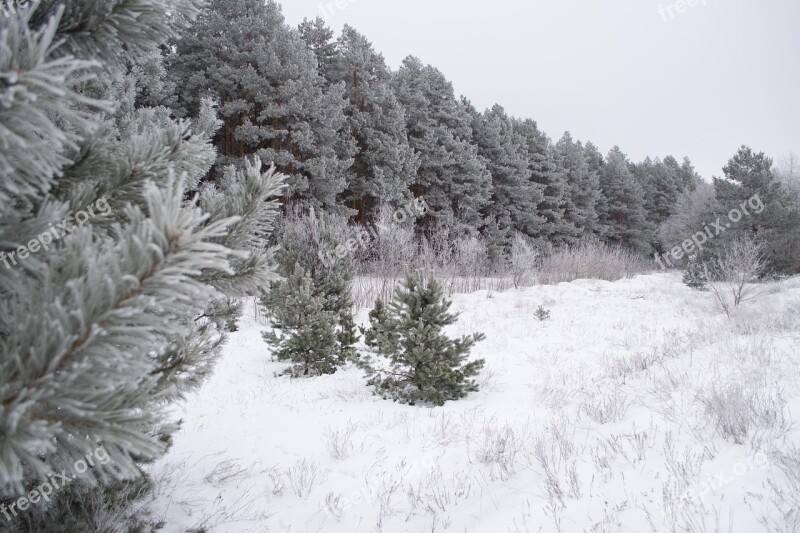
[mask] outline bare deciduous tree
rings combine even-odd
[[[795,209],[800,209],[800,157],[793,153],[791,153],[782,159],[774,170],[775,175],[780,181],[782,186],[793,193],[794,205]]]
[[[708,279],[715,281],[709,284],[709,288],[714,295],[719,308],[728,316],[741,304],[757,297],[761,292],[757,283],[766,271],[767,263],[764,254],[764,244],[750,237],[740,237],[725,245],[720,256],[706,265]]]
[[[539,258],[539,251],[534,247],[532,243],[521,234],[517,233],[514,237],[512,244],[510,262],[510,268],[514,287],[517,288],[528,286],[533,282]]]

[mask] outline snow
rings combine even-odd
[[[157,485],[149,509],[165,521],[168,532],[204,527],[213,532],[278,531],[366,532],[371,531],[715,531],[763,531],[762,516],[773,524],[786,525],[782,514],[798,503],[779,489],[791,487],[785,471],[786,456],[799,461],[800,432],[788,422],[800,416],[800,277],[768,285],[760,299],[747,303],[729,320],[716,310],[712,295],[687,289],[675,273],[645,275],[616,282],[587,280],[494,293],[481,291],[452,298],[460,320],[447,331],[453,336],[482,331],[487,335],[472,354],[486,359],[479,392],[441,407],[405,406],[372,395],[360,371],[351,366],[332,375],[301,380],[275,376],[287,365],[273,362],[260,334],[267,326],[254,316],[252,302],[209,382],[178,409],[183,424],[168,455],[150,468]],[[764,407],[739,444],[724,435],[703,400],[735,383]],[[539,304],[551,310],[551,320],[540,322],[533,315]],[[733,401],[729,415],[741,414]],[[367,309],[357,316],[365,324]]]

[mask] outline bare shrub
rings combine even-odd
[[[777,332],[794,332],[800,330],[800,302],[796,302],[788,305],[783,312],[777,313],[773,322],[773,326]]]
[[[533,453],[535,458],[543,472],[545,477],[545,484],[550,500],[556,499],[563,504],[564,492],[561,486],[559,473],[561,461],[561,456],[559,452],[558,447],[553,440],[542,438],[537,438],[533,448]]]
[[[453,413],[441,412],[437,414],[432,413],[431,416],[433,419],[433,426],[428,433],[433,438],[437,445],[442,446],[447,446],[459,441],[463,438],[461,432],[461,426]]]
[[[745,386],[738,382],[721,383],[713,379],[708,389],[701,397],[705,412],[723,438],[732,438],[736,444],[744,444],[748,436],[754,437],[759,432],[784,426],[783,408],[784,402],[779,393],[774,390],[764,392]]]
[[[778,359],[778,352],[775,347],[773,338],[765,334],[752,334],[752,331],[750,336],[742,338],[733,338],[724,340],[719,347],[719,354],[730,358],[734,360],[739,364],[745,366],[750,366],[755,365],[759,371],[767,369],[773,365],[774,360]]]
[[[454,248],[452,244],[456,239],[453,228],[449,225],[441,222],[427,232],[425,236],[420,239],[419,252],[417,264],[419,268],[424,268],[430,270],[435,270],[438,266],[451,264],[453,258]]]
[[[783,188],[790,192],[790,198],[794,200],[794,209],[800,210],[800,159],[795,153],[790,153],[789,155],[781,159],[775,169],[775,176],[780,181]]]
[[[764,244],[748,237],[740,237],[725,245],[720,256],[707,265],[707,278],[715,281],[708,284],[719,308],[728,316],[740,305],[759,296],[761,290],[757,284],[766,271],[767,265],[764,252]]]
[[[770,456],[770,463],[776,465],[786,477],[788,486],[796,496],[798,501],[800,501],[800,447],[791,444],[784,450],[776,450]]]
[[[675,448],[672,432],[667,432],[665,437],[664,448],[665,465],[669,473],[685,487],[693,483],[701,471],[706,458],[710,458],[710,455],[705,448],[700,451],[692,447],[688,447],[684,448],[683,453],[679,453]]]
[[[570,497],[577,499],[581,497],[582,490],[577,470],[575,439],[575,428],[568,424],[564,412],[557,416],[553,417],[547,424],[544,432],[534,437],[532,446],[526,446],[523,452],[525,465],[541,471],[545,479],[545,487],[550,498],[562,501],[566,492],[563,486],[565,482]]]
[[[268,490],[271,495],[278,496],[283,496],[285,489],[285,482],[278,466],[277,465],[267,469],[267,473],[270,481],[270,485]]]
[[[344,512],[344,504],[341,493],[335,493],[332,491],[328,491],[324,501],[325,510],[338,521],[340,521]]]
[[[693,234],[699,228],[704,226],[706,215],[713,207],[715,199],[715,190],[712,184],[700,181],[694,189],[685,191],[678,196],[674,213],[657,228],[657,236],[665,251],[681,246],[688,236]]]
[[[379,509],[377,523],[377,529],[381,532],[385,518],[393,515],[398,512],[392,501],[395,494],[402,486],[403,482],[402,478],[398,479],[392,476],[387,476],[382,478],[380,484],[376,489],[377,500],[379,505]]]
[[[359,307],[368,307],[378,298],[389,301],[397,285],[408,273],[419,270],[428,272],[440,282],[447,295],[472,292],[486,288],[498,288],[489,275],[487,246],[483,237],[477,233],[457,238],[447,226],[443,225],[433,229],[426,236],[418,237],[414,232],[413,220],[409,218],[398,220],[390,206],[381,206],[377,212],[368,252],[359,264],[360,279],[354,288],[354,300]]]
[[[325,431],[327,448],[332,458],[336,460],[342,460],[350,456],[354,448],[352,441],[353,435],[358,427],[350,421],[346,426],[342,428],[327,428]]]
[[[505,480],[511,477],[516,470],[517,456],[526,446],[528,429],[524,428],[518,432],[508,424],[501,426],[497,424],[495,419],[490,419],[484,425],[481,437],[474,452],[474,459],[491,467],[490,475],[493,479],[497,478]]]
[[[419,244],[414,234],[413,226],[410,220],[399,221],[394,215],[395,211],[389,206],[384,204],[379,207],[375,216],[375,223],[368,245],[367,253],[363,255],[358,265],[359,277],[353,287],[353,299],[358,307],[367,307],[372,305],[377,298],[389,301],[399,280],[416,266],[414,259],[419,256]]]
[[[637,431],[634,426],[632,433],[622,435],[630,447],[633,454],[633,458],[630,463],[632,464],[646,460],[647,451],[654,446],[655,433],[652,428],[648,431]]]
[[[215,486],[223,484],[232,481],[239,481],[250,476],[254,468],[252,465],[248,468],[231,459],[227,459],[219,463],[204,477],[204,481]]]
[[[413,265],[417,269],[421,269],[431,273],[441,284],[445,292],[449,296],[458,293],[467,293],[476,291],[487,287],[487,282],[491,277],[488,254],[488,247],[484,238],[478,234],[471,234],[458,237],[452,237],[452,242],[445,240],[449,232],[443,229],[433,232],[420,240],[418,254],[406,257],[406,261]]]
[[[400,222],[396,219],[390,206],[382,205],[376,213],[374,237],[370,244],[370,270],[384,278],[391,279],[403,275],[407,270],[415,266],[413,260],[416,256],[418,245],[414,235],[413,226],[409,221]]]
[[[634,376],[647,370],[655,364],[660,362],[661,358],[657,349],[653,349],[649,351],[637,351],[632,354],[613,359],[609,367],[609,376],[617,381],[621,383],[625,383],[628,377]]]
[[[610,393],[602,393],[595,396],[584,399],[581,403],[580,410],[590,417],[591,419],[600,424],[619,421],[624,417],[627,412],[629,405],[627,397],[624,393],[617,389]]]
[[[357,308],[370,307],[377,298],[390,301],[396,287],[406,274],[418,270],[426,271],[440,283],[447,296],[459,293],[468,293],[480,290],[504,290],[511,285],[511,280],[503,273],[491,273],[488,257],[488,249],[485,239],[479,234],[456,237],[445,227],[436,228],[426,236],[418,238],[414,233],[413,227],[408,220],[399,222],[388,208],[381,208],[377,214],[375,227],[368,251],[358,265],[360,275],[353,285],[353,299]]]
[[[770,496],[769,501],[771,509],[763,513],[759,520],[767,531],[780,531],[793,532],[800,531],[800,448],[793,444],[784,450],[774,450],[769,456],[769,462],[773,467],[773,471],[777,470],[784,474],[767,480]]]
[[[433,515],[444,512],[449,508],[468,498],[472,495],[476,480],[469,472],[455,472],[448,480],[439,466],[435,465],[434,467],[424,472],[416,484],[412,483],[405,485],[405,492],[412,511],[420,508]]]
[[[449,272],[450,284],[444,283],[448,294],[473,292],[482,289],[482,279],[489,275],[488,254],[488,247],[483,237],[479,235],[469,235],[459,239],[454,243],[452,256],[449,264],[438,264],[438,268],[444,274]]]
[[[544,508],[544,514],[553,520],[554,530],[559,533],[563,532],[562,523],[562,515],[565,505],[562,500],[558,499],[554,493],[548,491],[548,503]]]
[[[296,463],[286,471],[286,475],[295,494],[302,499],[307,499],[313,489],[316,482],[321,476],[323,472],[317,463],[302,459]]]
[[[537,262],[540,254],[536,247],[523,235],[515,233],[512,243],[510,261],[510,272],[515,289],[531,285],[534,281]]]
[[[344,243],[357,237],[359,229],[350,224],[345,217],[324,213],[316,213],[313,209],[308,212],[299,203],[288,206],[288,212],[280,221],[278,235],[280,244],[291,247],[293,259],[311,270],[316,270],[316,264],[322,266],[322,258],[336,251],[329,248],[332,244],[331,240],[337,243]]]
[[[649,270],[650,266],[642,257],[621,247],[604,244],[594,240],[583,240],[577,244],[558,249],[542,259],[539,266],[538,281],[544,284],[555,284],[563,282],[569,282],[579,279],[597,279],[609,281],[617,281]]]

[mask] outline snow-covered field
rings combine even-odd
[[[402,406],[371,395],[359,370],[351,367],[330,376],[299,380],[274,376],[286,365],[272,362],[251,305],[231,339],[211,381],[185,402],[180,415],[185,422],[169,454],[150,469],[158,485],[148,508],[165,520],[168,533],[195,528],[216,532],[261,531],[298,532],[445,531],[464,532],[591,531],[793,531],[800,527],[800,429],[792,422],[800,417],[800,277],[765,286],[765,293],[728,320],[716,310],[711,295],[686,289],[678,274],[654,274],[617,282],[583,281],[494,293],[484,291],[454,297],[453,310],[461,312],[460,321],[447,332],[455,336],[482,330],[487,336],[472,352],[486,359],[480,392],[438,408]],[[539,304],[551,309],[551,319],[542,323],[533,316]]]

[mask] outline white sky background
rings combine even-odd
[[[800,0],[697,0],[697,5],[678,13],[672,0],[338,0],[341,9],[331,0],[281,0],[288,23],[296,25],[305,17],[322,16],[337,33],[346,22],[366,36],[395,70],[406,56],[415,55],[440,69],[453,83],[457,95],[465,94],[480,111],[499,102],[509,114],[532,119],[555,141],[568,129],[574,138],[595,143],[605,154],[616,143],[635,162],[647,156],[687,155],[706,180],[717,174],[743,143],[778,160],[791,152],[800,153]],[[667,10],[671,5],[674,17],[670,19]]]

